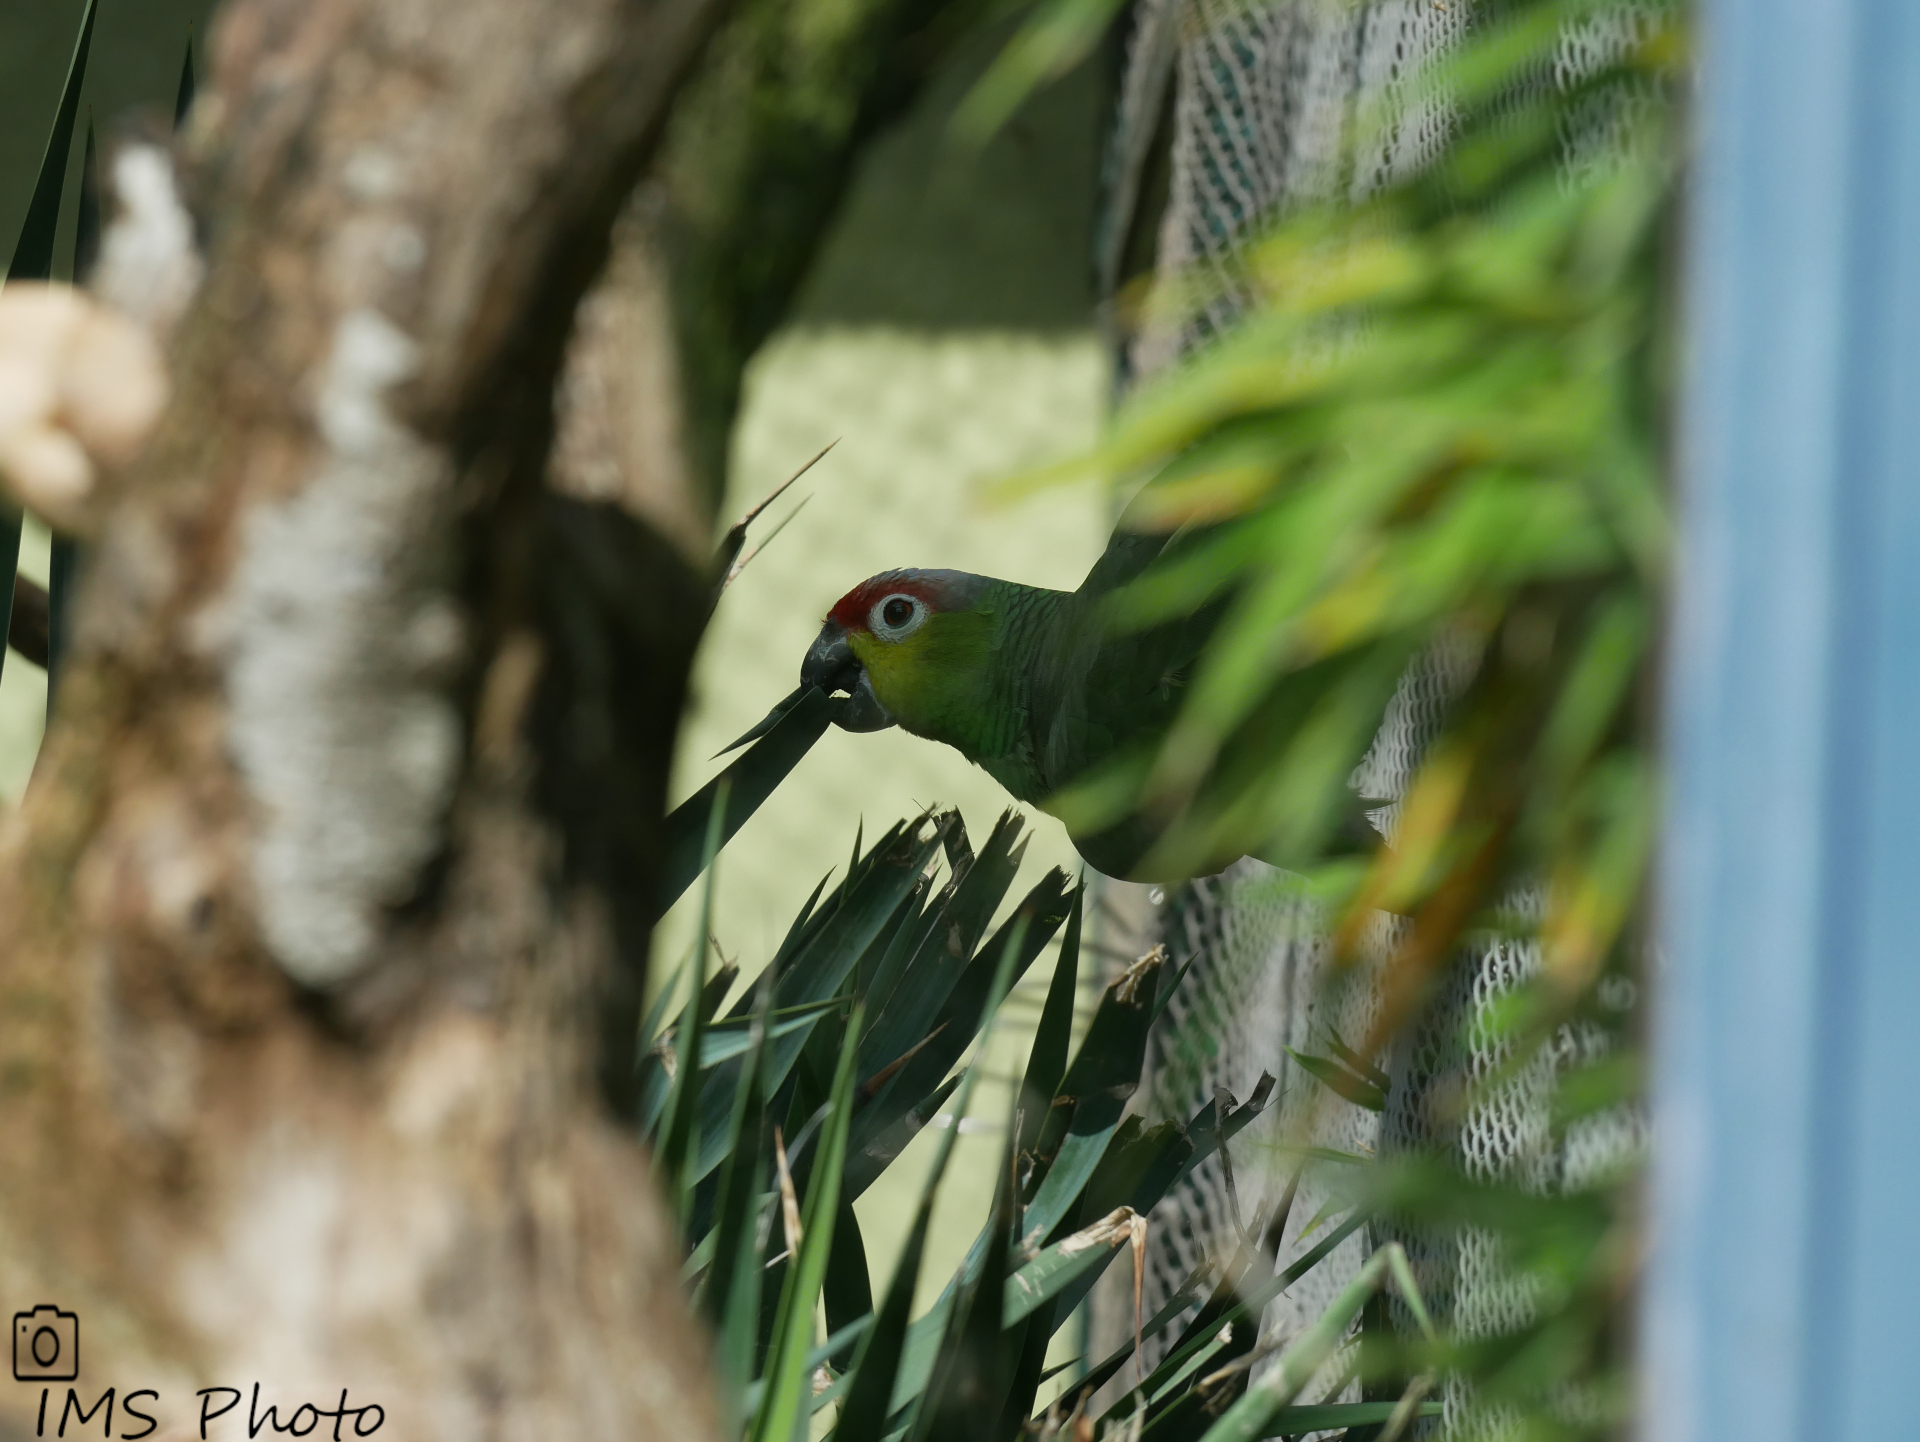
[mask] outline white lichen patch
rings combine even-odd
[[[149,144],[129,144],[114,155],[109,175],[117,210],[103,240],[98,267],[92,282],[95,292],[160,338],[169,333],[184,313],[202,279],[203,263],[195,247],[191,219],[180,197],[170,157],[162,148]]]
[[[333,1311],[339,1243],[352,1182],[348,1158],[326,1139],[281,1133],[240,1161],[238,1195],[230,1202],[226,1222],[206,1249],[187,1249],[181,1257],[178,1302],[200,1332],[229,1342],[244,1339],[249,1362],[270,1374],[294,1372],[326,1343],[322,1330]]]
[[[302,490],[289,500],[259,504],[246,519],[231,601],[230,738],[233,754],[258,806],[253,870],[265,938],[288,973],[306,986],[325,987],[352,977],[369,960],[384,910],[407,899],[434,850],[459,761],[460,725],[444,689],[448,661],[457,651],[458,617],[436,574],[435,511],[444,504],[445,468],[440,455],[393,416],[388,396],[417,369],[416,345],[383,316],[363,309],[342,318],[321,383],[315,414],[323,456]]]

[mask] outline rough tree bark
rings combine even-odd
[[[603,261],[615,213],[658,144],[671,95],[716,19],[716,0],[235,0],[214,32],[212,80],[192,137],[210,243],[208,277],[172,348],[175,396],[147,453],[108,506],[40,775],[0,842],[0,1299],[79,1312],[82,1398],[152,1387],[161,1436],[196,1436],[200,1387],[261,1388],[259,1405],[379,1405],[388,1437],[701,1438],[715,1433],[698,1333],[685,1316],[671,1240],[638,1149],[623,1129],[667,765],[706,586],[670,521],[546,485],[556,382],[576,305]],[[39,1388],[0,1389],[0,1433],[34,1436]],[[209,1433],[240,1435],[250,1398]]]

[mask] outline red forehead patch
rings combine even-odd
[[[919,598],[934,612],[963,609],[972,603],[982,579],[964,572],[944,570],[894,570],[875,575],[851,590],[834,605],[827,618],[849,630],[866,629],[873,606],[887,595],[904,594]]]

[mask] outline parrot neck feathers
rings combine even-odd
[[[1036,801],[1045,793],[1030,727],[1033,665],[1047,649],[1042,641],[1069,594],[956,572],[891,572],[867,582],[840,603],[850,614],[897,590],[923,596],[934,609],[925,624],[902,642],[888,643],[863,630],[851,630],[849,642],[866,669],[874,692],[905,731],[954,746],[1021,800]],[[938,577],[938,595],[925,595],[917,586]],[[963,596],[970,598],[960,609],[947,609],[945,603]]]

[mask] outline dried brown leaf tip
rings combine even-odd
[[[1128,1005],[1139,1004],[1142,999],[1139,994],[1143,981],[1157,974],[1157,969],[1168,961],[1168,952],[1164,945],[1157,945],[1129,966],[1113,983],[1113,994],[1116,1001]]]

